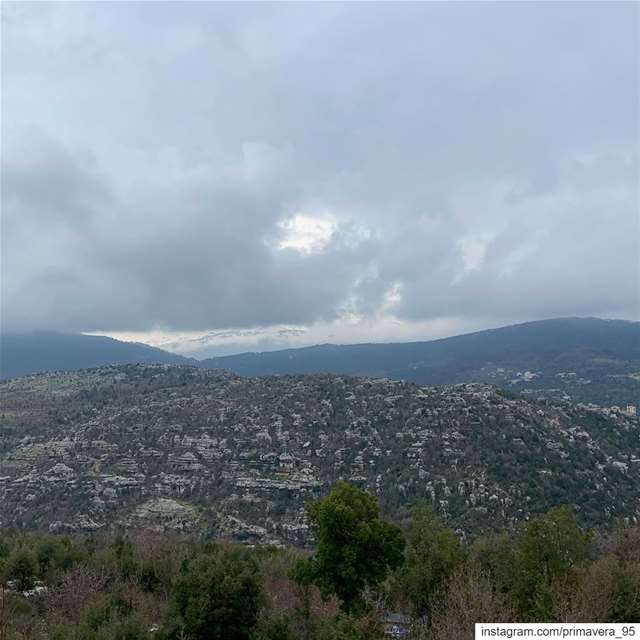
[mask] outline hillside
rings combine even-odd
[[[590,525],[611,523],[614,518],[640,518],[640,422],[620,412],[520,398],[481,383],[434,388],[396,381],[323,375],[241,378],[232,373],[166,365],[126,365],[73,373],[30,376],[0,383],[0,525],[55,531],[105,530],[119,525],[204,532],[241,539],[299,542],[307,539],[302,507],[307,498],[321,494],[340,477],[376,492],[386,513],[400,521],[419,500],[431,503],[455,526],[468,533],[505,526],[563,503],[575,504],[581,521]]]
[[[502,387],[549,398],[610,405],[636,404],[640,396],[640,323],[590,318],[568,318],[533,322],[426,342],[383,344],[325,345],[263,353],[248,353],[205,360],[199,365],[232,370],[241,375],[328,373],[385,377],[431,385],[452,384],[464,382],[488,382]]]
[[[40,372],[83,369],[114,364],[145,363],[190,364],[191,360],[144,344],[119,341],[105,336],[98,336],[49,332],[9,333],[0,334],[0,378],[8,378]]]
[[[640,322],[574,318],[539,321],[426,342],[380,344],[324,345],[262,353],[247,353],[197,361],[142,344],[124,342],[105,337],[44,332],[24,334],[7,334],[0,336],[0,377],[10,378],[31,373],[82,369],[115,364],[142,363],[181,364],[213,369],[226,369],[245,376],[326,373],[381,377],[430,385],[455,384],[465,382],[486,382],[521,393],[550,399],[597,403],[604,406],[638,404],[640,399]]]

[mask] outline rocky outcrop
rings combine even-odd
[[[584,524],[603,524],[613,517],[637,519],[640,514],[640,422],[623,409],[523,398],[481,383],[428,388],[397,381],[325,375],[242,378],[229,373],[171,366],[127,365],[76,372],[25,377],[0,383],[0,525],[58,531],[90,531],[121,526],[205,533],[251,541],[304,543],[309,534],[304,518],[304,502],[325,493],[340,477],[376,493],[387,516],[402,520],[414,504],[427,501],[461,531],[471,533],[507,526],[561,503],[574,504]]]

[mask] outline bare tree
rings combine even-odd
[[[468,640],[474,637],[474,623],[485,622],[513,622],[516,616],[495,590],[489,579],[474,568],[468,568],[457,571],[450,580],[441,598],[437,599],[437,603],[429,624],[415,630],[414,635],[421,640]]]

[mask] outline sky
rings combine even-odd
[[[2,2],[2,212],[1,315],[3,331],[42,329],[103,334],[147,342],[187,354],[201,356],[311,344],[428,339],[541,318],[579,315],[640,320],[639,123],[639,5],[635,3],[237,3],[141,2],[6,3]]]

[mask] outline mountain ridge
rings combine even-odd
[[[116,364],[150,363],[173,364],[193,364],[197,361],[139,342],[125,342],[106,336],[99,336],[48,331],[8,332],[0,334],[0,378],[11,378],[36,373],[85,369]]]
[[[491,383],[523,393],[535,393],[545,397],[603,404],[637,404],[640,397],[640,323],[626,320],[606,320],[595,318],[557,318],[512,325],[428,341],[377,343],[372,342],[342,345],[329,343],[267,352],[248,352],[199,360],[182,356],[140,343],[126,343],[106,337],[44,332],[33,334],[5,334],[0,336],[1,372],[3,378],[45,371],[82,369],[115,364],[149,363],[178,364],[214,369],[224,368],[244,376],[327,373],[382,377],[431,385],[450,384],[478,381]]]
[[[488,382],[520,391],[541,393],[550,397],[608,404],[637,402],[640,386],[632,377],[640,371],[640,323],[622,320],[605,320],[589,318],[566,318],[530,322],[434,340],[405,343],[365,343],[349,345],[322,345],[262,353],[248,353],[209,359],[200,362],[200,366],[229,369],[241,375],[328,373],[385,377],[432,385],[480,381]]]

